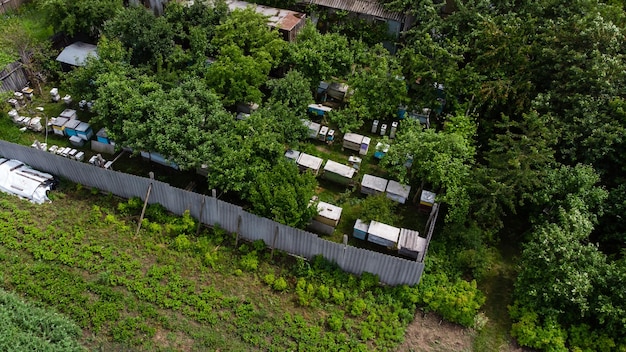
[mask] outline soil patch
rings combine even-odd
[[[449,352],[472,351],[472,345],[475,334],[473,330],[465,328],[459,325],[450,323],[442,320],[442,318],[432,313],[425,314],[419,310],[415,316],[414,320],[407,328],[404,343],[398,347],[398,351],[431,352],[439,351],[443,352],[445,351]]]

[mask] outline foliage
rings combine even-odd
[[[268,81],[267,86],[272,90],[269,99],[269,103],[272,105],[279,103],[286,107],[298,116],[304,117],[306,113],[308,105],[314,102],[310,89],[311,85],[311,81],[303,74],[296,70],[291,70],[282,78]]]
[[[170,23],[163,17],[155,17],[153,13],[142,7],[137,6],[124,9],[116,13],[115,17],[105,23],[104,32],[108,37],[117,39],[121,42],[125,49],[129,51],[131,56],[130,63],[136,66],[144,64],[152,65],[156,66],[157,63],[164,60],[174,52],[173,38],[173,30]]]
[[[255,187],[250,189],[248,199],[252,205],[252,212],[290,226],[302,228],[306,226],[316,213],[316,205],[310,203],[317,183],[312,173],[305,173],[301,174],[295,165],[280,158],[275,165],[267,171],[257,174]]]
[[[336,33],[328,34],[320,34],[312,24],[308,23],[299,31],[295,45],[289,46],[289,55],[287,61],[297,70],[301,72],[310,80],[312,88],[317,86],[320,81],[329,79],[334,76],[343,76],[350,72],[354,59],[354,55],[346,38]]]
[[[366,222],[372,221],[372,220],[391,225],[395,224],[400,220],[397,211],[398,203],[390,199],[383,193],[375,195],[369,196],[360,203],[360,213],[359,218]]]
[[[41,308],[36,305],[22,301],[19,297],[0,288],[0,337],[0,350],[44,350],[67,351],[83,351],[82,347],[78,342],[80,331],[79,327],[71,320],[49,309]]]
[[[46,14],[48,24],[52,26],[56,32],[63,32],[71,36],[86,35],[94,39],[98,38],[106,21],[112,18],[123,9],[122,1],[118,0],[41,0],[38,3],[42,12]]]

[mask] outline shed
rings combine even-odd
[[[319,123],[316,123],[306,119],[302,119],[303,124],[306,126],[309,132],[308,133],[309,138],[317,139],[321,126]]]
[[[84,43],[79,41],[72,44],[64,48],[62,52],[57,56],[56,60],[64,64],[75,66],[84,66],[86,63],[87,57],[91,56],[98,59],[97,46],[92,44]]]
[[[354,133],[346,133],[343,138],[343,147],[352,150],[359,152],[361,150],[361,146],[364,136]]]
[[[296,162],[301,171],[310,170],[314,175],[318,174],[320,169],[323,162],[323,159],[305,153],[301,153],[298,158]]]
[[[324,116],[328,113],[332,111],[332,108],[330,107],[325,106],[321,104],[309,104],[308,107],[307,111],[312,114],[319,116]]]
[[[29,199],[31,202],[41,204],[48,200],[47,193],[52,187],[55,181],[52,175],[35,170],[27,166],[18,160],[0,158],[0,191],[19,196],[19,197]]]
[[[378,244],[382,246],[389,247],[395,247],[399,239],[400,229],[386,224],[375,221],[371,221],[368,231],[367,241]]]
[[[75,120],[68,120],[64,126],[64,131],[66,136],[71,137],[77,135],[76,127],[77,128],[79,124],[80,126],[81,121],[77,120],[73,119]]]
[[[368,229],[369,231],[370,222],[365,222],[360,219],[357,219],[353,228],[353,237],[363,240],[366,240]]]
[[[399,203],[404,204],[408,198],[410,193],[411,187],[407,185],[401,184],[398,182],[393,180],[389,180],[386,190],[387,197]]]
[[[290,149],[285,152],[285,157],[290,161],[296,163],[301,153],[299,151]]]
[[[64,117],[70,119],[70,120],[77,119],[77,114],[76,110],[70,109],[65,109],[65,110],[61,112],[59,116],[62,117]]]
[[[328,160],[324,167],[324,172],[322,176],[325,179],[342,184],[347,185],[352,182],[352,179],[355,173],[355,169],[349,166],[341,164],[331,160]]]
[[[67,118],[61,117],[58,117],[51,119],[50,123],[52,127],[54,134],[60,135],[61,136],[65,135],[64,131],[65,127],[65,124],[70,120]]]
[[[425,212],[431,211],[430,210],[434,204],[436,196],[436,194],[432,192],[426,190],[422,190],[420,197],[420,201],[419,205],[418,210]]]
[[[385,192],[387,186],[388,180],[373,175],[365,174],[363,177],[361,184],[361,193],[365,194],[372,195]]]
[[[398,253],[412,258],[417,259],[419,254],[425,251],[427,239],[419,236],[419,232],[412,230],[401,228],[400,233],[397,245]]]
[[[319,201],[317,207],[318,215],[314,219],[324,224],[334,227],[338,225],[342,212],[342,208],[329,203]]]
[[[87,141],[91,139],[93,136],[93,131],[91,127],[88,123],[84,122],[80,122],[80,123],[75,129],[77,136]]]

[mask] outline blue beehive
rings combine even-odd
[[[83,139],[87,141],[91,139],[93,135],[93,131],[91,127],[88,123],[84,122],[80,122],[80,123],[75,129],[77,137],[78,136]]]
[[[111,139],[109,139],[105,128],[101,128],[96,134],[97,141],[104,144],[112,144],[112,143]]]
[[[356,238],[364,240],[366,239],[370,223],[369,222],[365,222],[359,219],[357,219],[353,229],[353,236]]]
[[[69,137],[76,136],[77,134],[76,128],[81,122],[77,120],[70,120],[65,124],[64,129],[65,135]]]

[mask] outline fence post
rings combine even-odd
[[[198,237],[200,230],[201,227],[203,223],[202,222],[203,214],[205,206],[206,197],[204,196],[203,195],[202,200],[201,207],[198,221],[198,225],[196,233],[196,237]]]
[[[138,225],[135,236],[138,236],[142,223],[143,218],[145,214],[145,212],[149,198],[153,184],[152,181],[149,185],[144,203],[140,217]],[[154,178],[154,173],[150,171],[149,175],[151,180],[155,179]]]
[[[239,238],[242,221],[242,216],[240,215],[238,215],[237,229],[235,233],[235,246],[237,249],[238,245],[238,240]]]
[[[278,235],[279,231],[279,227],[277,226],[276,225],[274,235],[272,243],[271,253],[270,256],[270,260],[274,259],[273,258],[273,255],[275,247],[275,245]]]
[[[345,233],[343,236],[343,247],[342,258],[340,267],[343,269],[345,268],[346,254],[348,239],[348,237]]]

